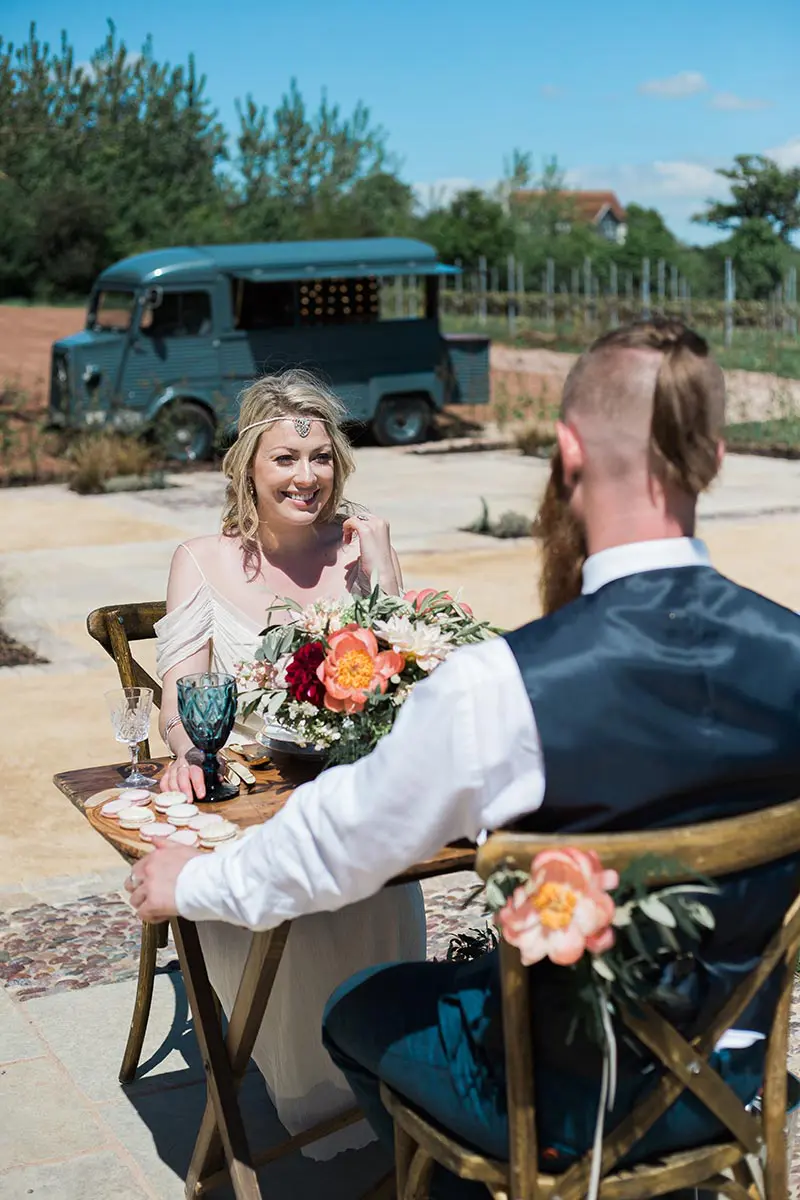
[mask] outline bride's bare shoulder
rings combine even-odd
[[[213,572],[215,567],[229,564],[238,558],[240,552],[237,540],[220,534],[210,534],[188,539],[180,544],[175,551],[174,562],[184,559],[192,560],[204,575]]]

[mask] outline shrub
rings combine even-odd
[[[501,539],[531,537],[533,532],[533,523],[530,518],[520,513],[508,511],[495,520],[490,519],[488,507],[485,499],[481,498],[482,511],[479,517],[462,531],[469,532]]]
[[[68,452],[70,464],[69,488],[80,494],[96,494],[104,492],[107,482],[119,476],[141,476],[152,472],[157,464],[154,448],[146,442],[133,436],[105,432],[83,435],[72,444]]]
[[[527,456],[544,457],[549,456],[555,443],[555,432],[552,424],[537,422],[529,426],[515,436],[515,443],[523,455]]]

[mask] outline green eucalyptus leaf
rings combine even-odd
[[[647,895],[637,902],[639,907],[652,921],[673,929],[676,925],[675,916],[669,907],[655,895]]]
[[[591,965],[594,972],[604,979],[610,982],[614,982],[616,978],[615,972],[603,956],[593,956],[591,960]]]

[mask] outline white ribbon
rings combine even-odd
[[[592,1162],[586,1200],[598,1200],[601,1179],[602,1149],[605,1113],[613,1109],[616,1097],[617,1079],[617,1046],[606,998],[600,999],[600,1012],[604,1035],[603,1059],[601,1085],[592,1151]]]

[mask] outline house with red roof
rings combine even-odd
[[[589,191],[567,190],[551,192],[527,189],[519,189],[511,193],[510,200],[517,207],[545,198],[557,202],[561,211],[556,226],[557,232],[569,232],[575,222],[592,225],[603,237],[618,244],[624,244],[627,233],[627,214],[613,191]]]

